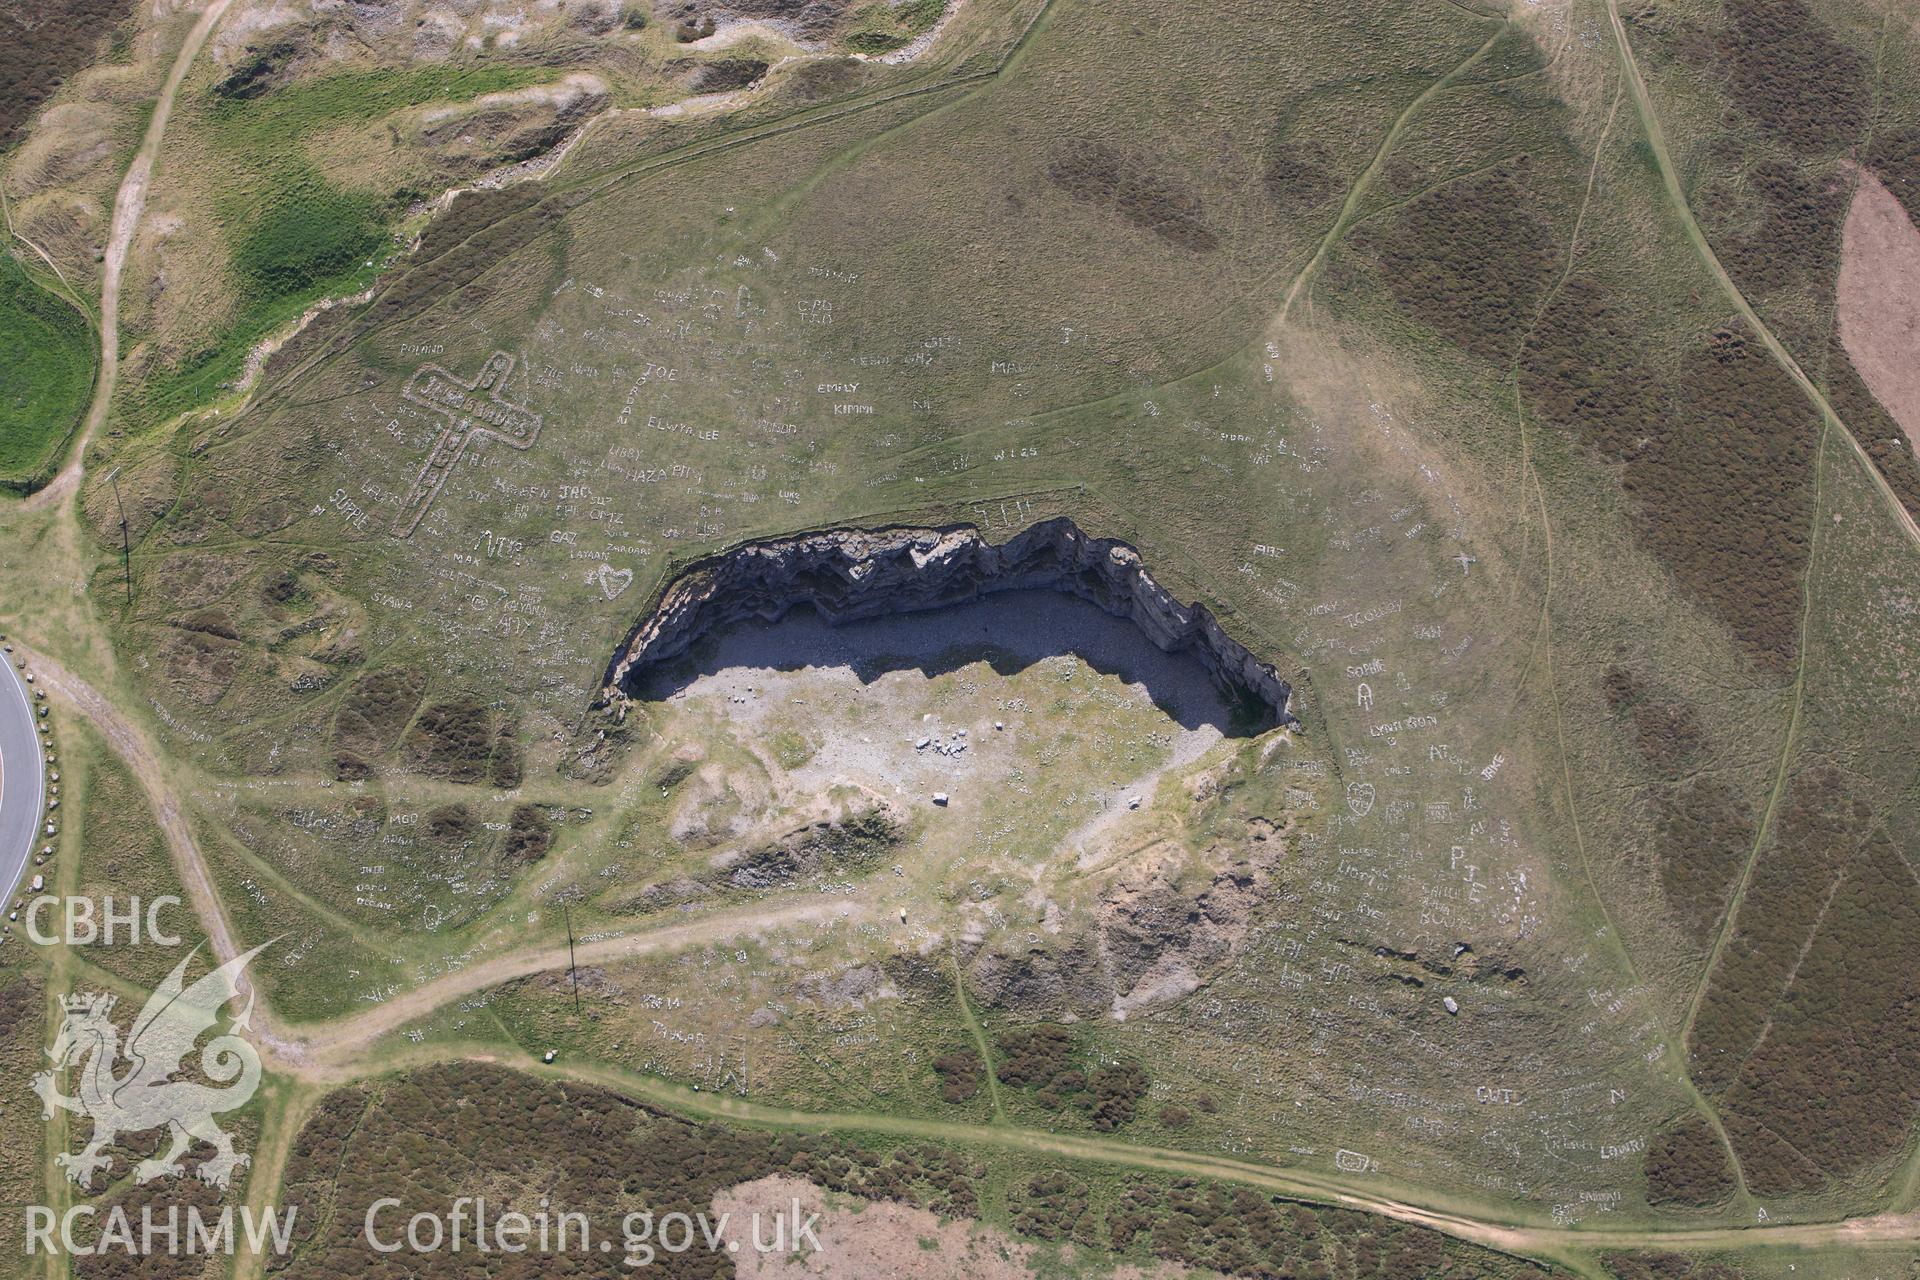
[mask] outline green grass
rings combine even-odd
[[[946,9],[946,0],[911,0],[897,7],[886,3],[872,5],[855,15],[859,25],[846,38],[846,45],[854,51],[870,55],[882,54],[905,46],[934,26]]]
[[[374,201],[345,193],[322,182],[317,182],[265,207],[241,236],[233,262],[251,296],[265,301],[304,292],[348,272],[378,248],[382,234]]]
[[[317,298],[356,291],[377,273],[392,249],[380,201],[342,190],[303,164],[297,172],[283,162],[290,175],[277,195],[261,205],[235,209],[229,224],[234,245],[232,265],[240,283],[240,307],[216,341],[150,383],[146,398],[147,415],[160,421],[217,397],[222,386],[237,379],[253,346],[293,319]]]
[[[392,112],[428,103],[468,101],[483,94],[522,87],[553,76],[551,69],[534,66],[436,66],[401,72],[387,70],[341,73],[298,83],[249,101],[209,96],[209,115],[223,143],[255,149],[267,156],[283,151],[290,142],[328,124],[372,120]]]
[[[236,267],[244,277],[241,306],[216,341],[148,382],[138,415],[150,422],[161,422],[218,398],[223,388],[239,379],[251,349],[322,297],[356,292],[373,279],[395,248],[371,204],[331,187],[268,207],[237,236]]]
[[[213,140],[249,178],[226,188],[231,192],[221,212],[241,289],[240,306],[210,344],[150,380],[137,415],[150,422],[163,421],[211,401],[240,376],[250,349],[322,297],[357,291],[374,277],[390,255],[389,234],[410,202],[430,193],[403,188],[381,197],[349,190],[329,179],[307,160],[302,145],[322,129],[356,121],[369,121],[425,103],[456,103],[551,78],[552,69],[526,66],[428,67],[410,72],[350,72],[298,83],[250,100],[230,99],[210,90],[202,109]]]
[[[66,302],[40,287],[11,256],[0,252],[0,483],[12,488],[28,489],[49,470],[60,445],[68,438],[84,412],[93,382],[95,363],[94,339],[85,317]]]

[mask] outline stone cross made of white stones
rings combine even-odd
[[[405,399],[440,414],[446,421],[418,474],[394,523],[395,537],[409,537],[433,503],[473,437],[492,436],[519,450],[530,448],[540,432],[542,420],[538,414],[505,398],[504,392],[514,370],[515,356],[503,351],[495,351],[472,380],[461,381],[436,364],[425,364],[412,375],[402,392]]]

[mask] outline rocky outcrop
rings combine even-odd
[[[1249,819],[1246,840],[1215,846],[1203,856],[1207,878],[1196,894],[1192,868],[1149,856],[1124,871],[1104,891],[1096,914],[1101,957],[1113,991],[1111,1015],[1122,1020],[1137,1010],[1179,999],[1196,990],[1242,948],[1257,909],[1271,898],[1275,878],[1286,856],[1292,820],[1279,827],[1263,817]]]
[[[604,695],[611,700],[633,690],[648,670],[681,655],[704,636],[747,618],[776,621],[795,605],[810,604],[830,623],[951,606],[1007,589],[1051,589],[1069,593],[1132,622],[1162,651],[1192,653],[1229,697],[1264,710],[1268,724],[1288,723],[1289,684],[1227,634],[1205,605],[1180,603],[1148,573],[1137,550],[1116,540],[1091,537],[1063,517],[1037,524],[996,545],[973,526],[827,531],[746,544],[696,563],[666,588],[652,612],[634,631],[610,668]]]
[[[1035,1018],[1107,1016],[1122,1021],[1141,1011],[1177,1002],[1204,986],[1241,954],[1259,913],[1277,923],[1288,910],[1279,894],[1293,824],[1290,817],[1280,826],[1260,816],[1248,821],[1244,838],[1219,842],[1193,858],[1172,842],[1155,845],[1108,878],[1089,914],[1054,936],[1035,935],[1020,928],[1002,929],[995,937],[979,922],[960,935],[959,948],[970,993],[983,1004]]]
[[[969,992],[985,1005],[1031,1017],[1057,1018],[1069,1015],[1080,1018],[1099,1016],[1113,1000],[1112,986],[1102,966],[1096,938],[1083,934],[1077,937],[1016,944],[1008,949],[982,948],[968,962],[965,973]]]

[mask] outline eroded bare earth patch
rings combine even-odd
[[[723,1233],[735,1258],[737,1277],[780,1277],[798,1274],[853,1280],[881,1276],[934,1280],[1024,1280],[1039,1273],[1045,1254],[1036,1246],[969,1219],[943,1218],[925,1209],[903,1204],[842,1201],[837,1207],[821,1189],[806,1179],[775,1176],[740,1185],[714,1196],[714,1218],[727,1215]],[[755,1249],[752,1231],[756,1218],[761,1227],[762,1246],[773,1238],[772,1223],[784,1214],[790,1217],[797,1204],[802,1220],[817,1213],[818,1251],[808,1248],[799,1255]],[[1127,1264],[1110,1273],[1118,1280],[1159,1277],[1169,1280],[1193,1273],[1164,1262],[1145,1269]]]
[[[1897,198],[1869,171],[1863,170],[1845,223],[1837,309],[1839,329],[1847,355],[1871,391],[1900,425],[1910,444],[1920,451],[1920,234]]]

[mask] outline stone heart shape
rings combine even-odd
[[[627,589],[633,579],[633,571],[629,569],[614,569],[611,565],[602,563],[598,571],[598,581],[606,597],[610,600],[615,598]]]
[[[1375,801],[1375,788],[1371,783],[1357,782],[1348,784],[1346,791],[1346,798],[1349,808],[1355,817],[1365,817],[1371,810]]]

